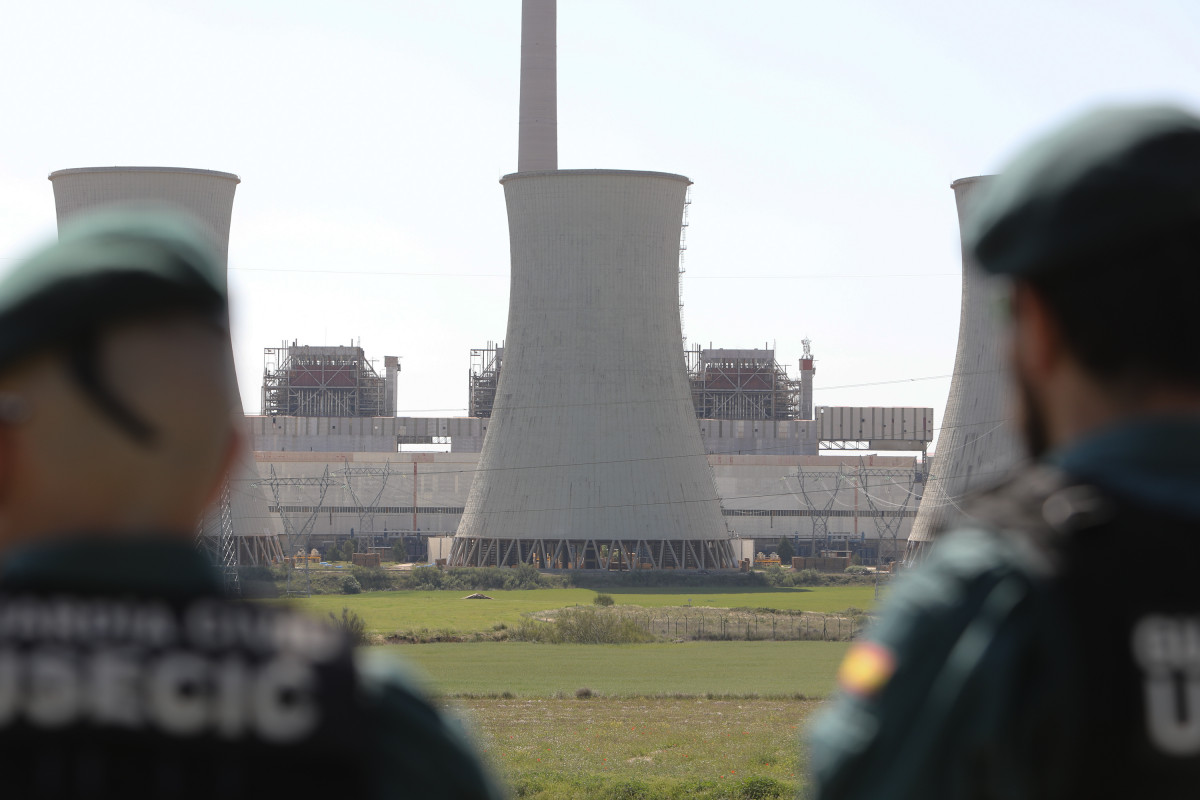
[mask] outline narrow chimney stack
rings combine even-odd
[[[558,170],[557,137],[556,19],[556,0],[523,0],[522,13],[521,66],[519,121],[518,172]]]

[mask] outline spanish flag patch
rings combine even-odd
[[[885,647],[875,642],[865,641],[852,645],[842,663],[838,673],[838,682],[841,689],[849,694],[861,697],[868,697],[880,690],[890,679],[895,669],[895,659],[893,653]]]

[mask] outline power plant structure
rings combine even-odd
[[[1003,357],[1004,344],[999,316],[1004,289],[1003,279],[986,274],[975,261],[973,256],[964,246],[962,252],[962,292],[958,344],[951,384],[936,452],[921,505],[908,539],[904,562],[918,563],[946,524],[962,513],[961,500],[970,493],[998,482],[1021,459],[1021,447],[1012,426],[1007,375]],[[952,183],[961,230],[964,217],[975,194],[985,185],[990,176],[961,178]]]
[[[487,438],[450,558],[450,564],[478,566],[527,562],[563,568],[608,568],[611,558],[681,568],[734,568],[735,559],[695,419],[687,377],[679,355],[678,263],[680,228],[688,179],[673,174],[610,170],[561,170],[510,174],[502,180],[509,211],[513,280],[504,358]],[[588,365],[583,375],[564,371],[564,364]]]
[[[396,395],[399,371],[399,359],[395,356],[384,356],[385,376],[380,377],[361,346],[302,346],[294,342],[290,345],[264,349],[264,377],[262,389],[262,414],[270,416],[334,417],[395,417]]]
[[[508,209],[512,276],[506,339],[471,351],[466,418],[287,414],[283,403],[264,402],[264,414],[245,420],[274,515],[321,548],[355,537],[359,550],[402,538],[416,557],[461,566],[533,564],[548,569],[728,569],[787,538],[799,554],[852,553],[868,564],[899,559],[923,489],[924,464],[913,456],[821,451],[887,450],[924,452],[934,436],[931,408],[813,407],[814,356],[806,339],[796,381],[776,359],[774,349],[683,349],[678,276],[690,181],[676,173],[557,169],[554,1],[525,0],[523,7],[519,171],[501,179]],[[419,452],[440,445],[445,452]]]
[[[228,267],[229,235],[235,189],[241,180],[234,174],[209,170],[162,167],[101,167],[58,170],[50,174],[59,226],[77,214],[101,206],[117,204],[149,204],[174,208],[190,215],[210,233],[222,266]],[[252,455],[246,451],[226,487],[222,500],[201,524],[200,542],[213,553],[229,585],[236,585],[236,565],[270,563],[282,558],[278,521],[267,512],[267,504],[256,485],[259,477]],[[236,387],[231,340],[227,345],[230,386]],[[242,413],[240,397],[235,390],[229,400],[231,413]]]
[[[813,369],[802,370],[800,380],[791,379],[785,367],[776,361],[774,349],[712,349],[696,348],[686,351],[688,376],[696,416],[701,419],[745,419],[779,421],[812,418],[811,392]],[[809,401],[806,409],[802,402],[806,396]]]
[[[467,417],[397,417],[399,358],[384,355],[381,374],[360,346],[314,347],[294,342],[264,349],[262,408],[244,420],[254,459],[240,465],[218,511],[205,521],[203,536],[230,575],[238,563],[270,563],[302,546],[324,548],[355,538],[359,551],[403,539],[414,558],[456,565],[533,565],[554,569],[726,569],[789,540],[798,555],[852,554],[867,565],[900,558],[924,491],[927,468],[919,457],[934,438],[932,409],[813,406],[815,359],[807,339],[795,379],[772,348],[683,348],[677,290],[689,180],[673,173],[557,169],[554,2],[526,0],[523,14],[521,131],[517,172],[501,179],[509,212],[512,283],[506,338],[471,352]],[[206,222],[226,258],[236,175],[170,168],[99,168],[52,173],[59,219],[102,203],[140,200],[178,205]]]
[[[710,469],[694,419],[687,376],[680,361],[679,260],[688,178],[670,173],[603,169],[559,170],[557,162],[555,0],[523,0],[518,171],[502,178],[508,212],[512,277],[503,369],[499,375],[489,430],[450,555],[451,565],[484,566],[524,563],[563,569],[611,568],[613,563],[689,569],[733,569],[736,561]],[[587,365],[581,374],[563,370],[567,364]]]

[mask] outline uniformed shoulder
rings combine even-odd
[[[1002,582],[1012,591],[1027,592],[1030,588],[1034,571],[1028,556],[1018,542],[999,531],[980,527],[964,527],[943,535],[923,564],[900,575],[886,602],[871,638],[898,645],[914,636],[914,628],[927,626],[948,633],[946,623],[953,618],[965,623],[980,598]]]
[[[427,697],[422,677],[402,659],[377,648],[364,648],[356,656],[362,705],[371,722],[372,736],[369,745],[377,756],[375,763],[386,765],[386,773],[377,776],[376,787],[378,797],[444,796],[474,800],[493,800],[503,796],[483,765],[465,727],[458,717],[433,705]]]
[[[1047,621],[1055,617],[1054,602],[1020,550],[1004,532],[983,527],[966,527],[944,534],[925,563],[897,578],[868,637],[850,646],[838,676],[839,691],[811,729],[811,763],[818,797],[842,798],[962,796],[960,789],[981,777],[1024,785],[1025,771],[997,732],[1024,728],[1027,706],[1021,703],[1022,682],[1031,674],[1029,664],[1056,660],[1043,644]]]

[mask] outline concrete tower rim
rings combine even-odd
[[[231,180],[236,184],[241,184],[241,178],[234,173],[198,168],[150,166],[106,166],[104,167],[87,167],[67,168],[53,171],[47,175],[47,179],[53,182],[56,178],[71,175],[128,172],[181,174],[200,175]]]
[[[976,182],[985,181],[996,176],[992,174],[978,174],[980,175],[968,176],[959,178],[951,182],[950,187],[952,189],[959,186],[965,186]]]
[[[686,176],[675,173],[656,171],[592,168],[590,169],[543,170],[508,173],[499,179],[499,183],[503,185],[514,180],[537,177],[570,176],[598,176],[641,177],[667,179],[679,181],[689,186],[694,182]]]

